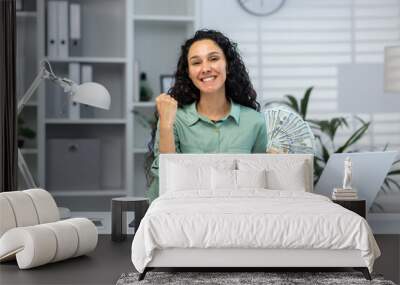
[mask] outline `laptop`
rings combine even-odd
[[[334,188],[341,188],[343,183],[344,173],[344,162],[347,157],[350,157],[352,162],[352,187],[357,189],[359,199],[366,199],[367,212],[373,203],[379,191],[388,172],[398,153],[397,151],[387,151],[385,152],[372,152],[350,153],[335,153],[331,155],[325,168],[318,182],[314,188],[314,193],[321,194],[331,198],[332,194]]]

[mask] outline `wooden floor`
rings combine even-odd
[[[27,270],[19,270],[16,262],[9,262],[0,264],[0,285],[33,284],[33,285],[52,284],[115,284],[122,273],[135,271],[130,258],[130,250],[132,238],[122,242],[112,242],[110,235],[100,235],[96,250],[86,256],[83,256]]]
[[[16,261],[0,264],[0,285],[33,284],[31,285],[54,284],[115,284],[122,273],[135,271],[130,256],[132,237],[123,242],[112,242],[110,235],[100,235],[98,245],[95,251],[91,253],[87,256],[83,256],[27,270],[19,270]],[[379,235],[375,237],[382,252],[382,256],[376,260],[373,272],[382,274],[388,279],[393,281],[398,285],[400,274],[400,235]]]

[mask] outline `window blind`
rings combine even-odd
[[[400,44],[400,0],[287,0],[284,6],[276,13],[267,17],[256,17],[240,14],[240,7],[226,8],[223,13],[227,14],[227,20],[213,20],[217,18],[208,9],[210,2],[203,5],[203,24],[222,31],[239,44],[239,49],[248,69],[253,83],[262,102],[281,98],[286,94],[291,94],[298,98],[302,97],[308,86],[315,86],[309,106],[309,117],[317,119],[327,119],[336,116],[346,116],[349,120],[351,128],[341,130],[337,136],[337,145],[344,142],[359,125],[355,115],[372,122],[368,133],[356,147],[363,149],[382,149],[389,142],[389,149],[400,149],[400,113],[370,114],[338,114],[338,65],[349,63],[383,63],[384,46],[389,45]],[[234,6],[234,1],[219,1],[223,7]]]

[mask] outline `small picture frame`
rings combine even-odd
[[[173,75],[160,75],[160,89],[161,93],[167,93],[169,89],[173,86],[174,82],[174,78],[175,79]]]

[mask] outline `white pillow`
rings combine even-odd
[[[253,170],[255,171],[247,170],[236,170],[237,180],[237,187],[240,188],[267,188],[267,171],[264,169],[260,170]]]
[[[223,169],[227,170],[235,168],[235,161],[227,161],[223,160],[221,161],[216,161],[212,162],[208,165],[203,165],[189,162],[189,161],[170,162],[166,165],[167,169],[166,185],[166,191],[181,191],[197,189],[208,190],[212,189],[211,181],[212,169]]]
[[[174,163],[170,163],[168,166],[168,170],[167,185],[166,184],[167,191],[183,191],[191,189],[211,189],[211,181],[210,177],[211,167],[188,166]]]
[[[265,169],[261,170],[247,171],[249,170],[238,170],[220,169],[216,169],[214,167],[211,171],[212,175],[211,174],[212,188],[213,190],[217,190],[221,189],[228,190],[236,190],[242,188],[267,188],[267,182],[266,171]]]
[[[267,175],[268,187],[269,189],[278,190],[301,191],[306,192],[306,186],[308,185],[305,168],[306,167],[305,162],[301,164],[295,164],[290,168],[285,169],[285,171],[274,169],[267,171]]]
[[[312,189],[311,182],[309,176],[309,170],[306,161],[302,160],[285,158],[285,159],[270,156],[263,159],[239,159],[237,162],[239,170],[254,170],[266,169],[267,175],[267,189],[279,190],[306,191],[308,189]]]
[[[226,169],[220,169],[212,168],[211,173],[212,173],[211,177],[212,185],[212,189],[215,190],[221,189],[230,190],[236,190],[236,170]]]

